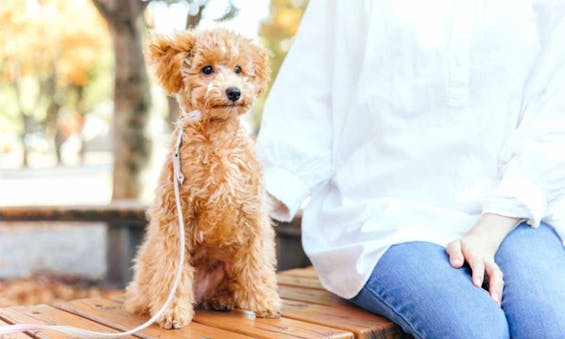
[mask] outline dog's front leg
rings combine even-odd
[[[179,247],[177,241],[174,237],[163,238],[162,240],[154,243],[160,248],[152,254],[157,257],[155,261],[156,265],[150,283],[148,290],[150,302],[150,313],[152,316],[157,313],[165,302],[173,285],[179,263]],[[194,303],[193,282],[195,271],[194,267],[190,263],[189,256],[186,252],[182,273],[174,298],[169,306],[157,321],[161,327],[168,329],[185,327],[190,323],[194,315]]]
[[[265,227],[258,232],[257,237],[250,242],[249,247],[246,247],[238,252],[232,265],[232,272],[234,276],[234,280],[233,287],[236,306],[242,309],[253,310],[258,317],[276,318],[280,316],[281,301],[277,291],[277,285],[275,269],[276,262],[274,238],[274,233],[270,225],[266,222]]]
[[[194,316],[194,299],[192,289],[192,282],[194,270],[187,261],[186,266],[183,270],[182,276],[175,295],[169,307],[164,312],[157,321],[160,326],[166,329],[182,328],[190,324]],[[173,280],[165,281],[167,275],[161,275],[162,280],[158,278],[160,275],[156,275],[155,279],[157,280],[154,287],[152,295],[159,296],[154,298],[151,304],[151,315],[155,314],[165,302],[168,295],[170,286],[172,286]],[[171,268],[169,275],[173,276],[174,269]]]
[[[167,299],[175,279],[179,261],[178,244],[174,238],[167,237],[159,231],[155,231],[158,224],[153,223],[148,232],[147,237],[138,252],[134,268],[135,272],[134,279],[127,288],[126,293],[125,308],[129,313],[143,314],[148,313],[152,316],[158,312]],[[189,324],[194,314],[193,307],[194,298],[192,289],[194,273],[194,269],[189,262],[189,258],[186,258],[178,287],[172,302],[165,312],[157,321],[164,328],[179,328]]]

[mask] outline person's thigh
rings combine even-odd
[[[520,225],[508,235],[501,245],[495,259],[503,272],[505,285],[503,293],[502,306],[507,318],[512,338],[565,338],[565,250],[559,237],[551,227],[542,223],[539,228],[534,229],[525,224]]]
[[[444,247],[425,242],[411,242],[392,246],[378,262],[370,278],[360,293],[350,301],[372,312],[386,317],[401,326],[404,331],[418,338],[509,338],[508,325],[503,312],[489,296],[486,291],[473,285],[467,268],[455,269],[450,266]]]

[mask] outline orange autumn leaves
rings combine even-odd
[[[110,36],[103,19],[98,14],[90,1],[86,0],[30,0],[26,1],[18,0],[4,0],[0,10],[0,76],[1,81],[9,84],[14,77],[30,76],[45,77],[54,72],[58,81],[63,84],[69,84],[83,86],[90,79],[93,69],[104,53],[110,53]]]

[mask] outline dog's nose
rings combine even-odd
[[[226,89],[226,94],[229,100],[233,102],[235,102],[240,99],[241,93],[241,92],[239,88],[233,87],[231,87]]]

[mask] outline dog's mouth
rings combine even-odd
[[[225,104],[213,105],[212,108],[230,108],[241,107],[245,105],[242,103],[234,103],[232,104]]]

